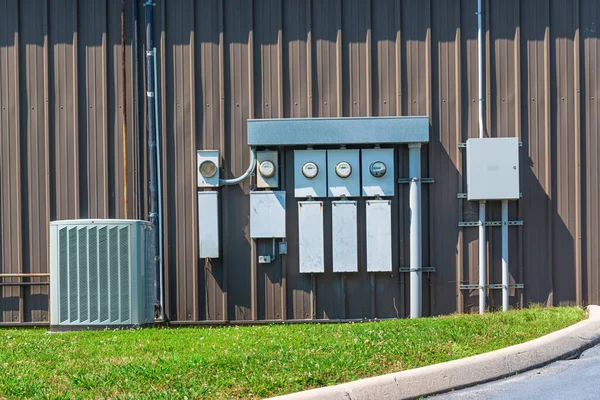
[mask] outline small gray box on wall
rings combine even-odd
[[[391,200],[368,200],[366,203],[366,225],[367,247],[367,272],[392,272],[392,250],[391,213]]]
[[[467,182],[468,200],[514,200],[520,198],[519,181],[519,145],[518,138],[473,138],[467,140]]]
[[[254,191],[250,193],[250,234],[252,238],[286,238],[286,224],[285,220],[286,214],[285,191]]]
[[[220,178],[219,167],[219,150],[197,150],[197,187],[201,188],[208,187],[218,187]]]
[[[340,149],[338,150],[327,150],[327,167],[328,197],[360,197],[360,161],[359,150],[354,150]]]
[[[362,156],[362,195],[371,197],[380,196],[394,196],[396,183],[395,180],[394,149],[389,149],[365,149],[361,150]]]
[[[214,191],[200,191],[198,194],[198,218],[199,240],[199,258],[219,258],[219,221],[218,192]]]
[[[332,201],[332,252],[333,272],[358,272],[358,243],[357,220],[357,201]]]
[[[299,255],[299,273],[324,273],[324,243],[323,220],[323,201],[302,201],[298,203]]]
[[[296,150],[294,153],[294,173],[295,197],[299,198],[318,197],[327,197],[327,187],[326,150]]]

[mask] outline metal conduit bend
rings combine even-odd
[[[247,170],[240,176],[236,178],[226,179],[220,179],[219,182],[221,186],[234,185],[239,183],[243,181],[249,177],[254,171],[256,164],[256,149],[252,147],[250,149],[250,154],[251,158],[250,163]]]

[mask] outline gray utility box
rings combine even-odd
[[[476,138],[467,140],[467,194],[468,200],[515,200],[520,197],[519,182],[519,145],[518,138]]]
[[[285,191],[252,191],[250,194],[250,233],[252,238],[286,238],[286,224],[285,222],[286,214]]]

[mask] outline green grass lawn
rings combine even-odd
[[[111,397],[184,398],[264,397],[354,380],[360,378],[413,368],[469,356],[524,342],[572,324],[584,318],[584,311],[578,308],[535,309],[478,315],[457,315],[448,317],[347,324],[316,324],[256,326],[212,328],[149,329],[122,331],[104,331],[49,334],[40,329],[0,329],[0,397],[45,397],[88,398]]]

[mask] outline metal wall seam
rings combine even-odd
[[[198,208],[193,206],[197,203],[197,189],[195,183],[197,171],[196,170],[196,151],[199,147],[196,139],[199,128],[197,124],[197,106],[202,111],[203,103],[196,104],[197,91],[196,82],[196,71],[200,66],[195,63],[196,60],[195,53],[200,46],[201,40],[196,43],[197,29],[195,25],[196,10],[199,6],[198,2],[193,2],[192,7],[192,11],[188,14],[191,18],[190,45],[189,51],[190,55],[190,83],[189,88],[191,92],[189,97],[190,101],[190,145],[186,146],[189,153],[188,168],[185,172],[185,177],[189,181],[184,185],[189,192],[189,206],[183,210],[184,214],[184,218],[187,218],[188,210],[192,209],[192,218],[186,220],[191,222],[190,224],[191,234],[187,253],[191,255],[190,265],[193,266],[191,273],[193,294],[192,299],[192,313],[194,321],[200,320],[200,314],[199,310],[200,306],[199,297],[204,297],[204,293],[200,291],[199,276],[200,267],[198,262],[199,258],[198,236],[199,236],[197,223],[198,219]]]
[[[581,4],[581,0],[576,0],[574,7],[574,27],[575,31],[574,42],[574,53],[573,57],[574,65],[574,112],[573,110],[574,118],[575,147],[575,188],[576,192],[575,199],[575,243],[575,292],[576,304],[581,307],[583,296],[582,289],[583,285],[582,244],[582,214],[583,198],[582,194],[584,190],[581,170],[583,166],[581,154],[582,133],[581,124],[581,80],[580,71],[581,67],[580,63],[581,57],[581,17],[580,12]]]

